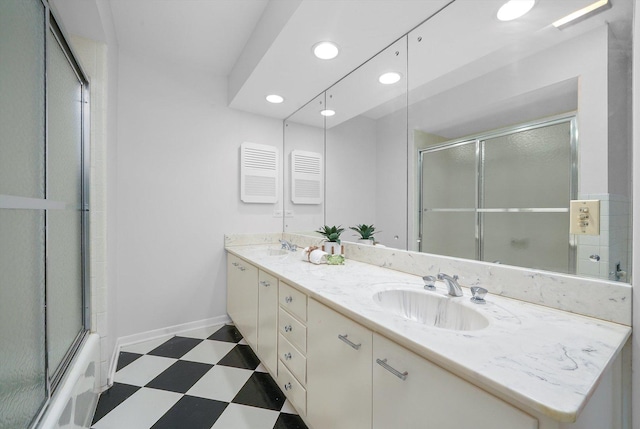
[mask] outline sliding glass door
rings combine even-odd
[[[64,372],[85,332],[87,276],[86,270],[87,204],[85,173],[88,164],[83,124],[86,120],[87,83],[50,15],[47,2],[39,0],[1,0],[0,5],[0,428],[25,428],[34,425]]]
[[[570,273],[575,273],[575,252],[569,232],[569,202],[576,197],[575,148],[575,120],[572,116],[549,121],[529,124],[473,137],[463,141],[446,143],[421,151],[420,210],[421,251],[436,254]]]

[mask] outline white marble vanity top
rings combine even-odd
[[[499,296],[492,295],[490,285],[485,306],[470,302],[470,290],[463,287],[465,297],[453,298],[485,315],[490,321],[488,328],[472,331],[455,331],[431,327],[394,315],[374,303],[373,296],[376,292],[389,289],[424,290],[421,277],[350,260],[343,266],[314,265],[302,260],[302,252],[292,252],[282,256],[269,256],[267,249],[278,249],[280,245],[267,245],[227,246],[228,251],[277,276],[317,300],[342,313],[374,331],[382,334],[420,355],[490,392],[561,422],[574,422],[597,386],[599,379],[621,350],[632,331],[629,327]],[[437,281],[437,294],[446,295],[445,285]]]

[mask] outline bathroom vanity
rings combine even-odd
[[[228,280],[228,314],[310,428],[390,429],[402,422],[402,428],[439,428],[580,429],[625,428],[628,409],[625,399],[626,344],[631,331],[628,326],[495,295],[490,284],[484,285],[489,291],[484,306],[471,302],[469,290],[461,277],[464,297],[451,297],[440,281],[435,291],[425,291],[421,277],[349,259],[344,266],[314,265],[302,260],[301,252],[282,251],[279,244],[265,240],[260,244],[234,245],[233,240],[227,242]]]

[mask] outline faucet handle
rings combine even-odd
[[[436,290],[435,283],[437,281],[436,277],[429,275],[428,276],[424,276],[423,278],[424,284],[425,282],[424,288],[428,290]]]
[[[480,287],[475,286],[470,288],[470,289],[472,293],[472,297],[469,299],[473,302],[477,304],[485,304],[486,302],[484,298],[488,292],[487,289]]]

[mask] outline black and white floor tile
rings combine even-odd
[[[191,331],[169,339],[155,340],[126,347],[121,351],[113,386],[101,395],[92,425],[92,429],[168,429],[172,428],[189,429],[307,429],[307,427],[235,327],[230,324]]]

